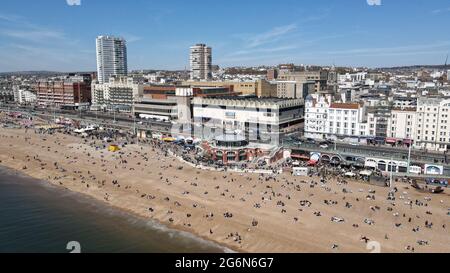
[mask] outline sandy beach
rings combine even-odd
[[[144,217],[156,220],[172,228],[186,231],[239,252],[336,252],[369,253],[366,242],[375,241],[380,242],[381,252],[419,253],[424,252],[450,252],[449,217],[447,213],[450,203],[448,189],[443,195],[421,194],[407,184],[398,184],[394,202],[387,200],[389,189],[355,182],[342,183],[333,178],[321,184],[320,177],[305,178],[295,177],[288,173],[270,179],[268,175],[205,171],[188,166],[157,147],[129,145],[119,152],[114,153],[102,148],[96,148],[93,141],[62,134],[47,135],[35,134],[34,130],[0,128],[0,164],[59,186],[88,195],[113,206]]]

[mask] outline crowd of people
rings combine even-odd
[[[301,249],[301,245],[280,247],[276,243],[286,236],[294,241],[302,240],[299,232],[308,232],[312,235],[327,238],[319,241],[320,249],[339,251],[354,250],[353,245],[361,244],[360,249],[365,251],[365,244],[374,240],[385,242],[393,250],[402,251],[397,248],[400,244],[403,250],[412,252],[429,250],[443,243],[434,239],[433,235],[448,234],[446,218],[436,218],[449,203],[447,194],[438,202],[431,197],[419,194],[405,184],[401,184],[389,191],[383,188],[370,189],[366,183],[356,183],[344,175],[348,170],[321,164],[315,166],[308,177],[294,177],[274,171],[268,174],[232,173],[222,169],[215,171],[192,168],[175,159],[175,155],[197,166],[204,164],[199,157],[200,149],[186,149],[185,146],[156,139],[137,140],[132,134],[113,130],[100,131],[83,138],[69,130],[61,130],[53,132],[33,131],[12,133],[4,130],[0,133],[0,144],[3,150],[14,150],[18,153],[11,156],[2,155],[0,162],[22,162],[23,171],[39,170],[46,174],[45,179],[61,186],[101,196],[102,200],[116,206],[130,206],[134,209],[144,208],[147,216],[173,225],[180,226],[216,240],[223,241],[237,249],[248,250],[260,240],[265,241],[274,227],[284,227],[282,234],[275,232],[274,238],[268,241],[279,249]],[[119,144],[122,149],[114,154],[105,149],[110,143]],[[326,230],[347,230],[347,235],[330,236]],[[270,167],[274,170],[289,166],[289,162],[284,162]],[[261,244],[261,251],[271,251],[267,247]],[[24,145],[34,148],[25,149]]]

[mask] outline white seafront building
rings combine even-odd
[[[391,116],[388,120],[387,136],[394,139],[401,140],[414,140],[415,136],[415,129],[417,125],[417,113],[416,108],[394,108],[391,112]]]
[[[450,99],[434,98],[419,98],[417,108],[417,125],[415,128],[415,147],[435,151],[447,151],[450,147]]]
[[[323,140],[330,139],[339,139],[354,142],[358,142],[365,138],[370,136],[367,129],[367,124],[364,119],[365,110],[362,104],[356,103],[334,103],[329,95],[328,97],[315,95],[316,96],[310,95],[305,99],[305,137],[308,138]]]
[[[143,94],[143,85],[138,84],[134,83],[132,78],[122,77],[111,77],[108,82],[103,84],[97,83],[92,84],[92,110],[115,110],[127,112],[131,112],[132,110],[133,103],[139,99]]]
[[[110,36],[99,36],[96,40],[97,71],[98,75],[98,80],[100,84],[107,83],[111,76],[126,76],[128,71],[127,60],[127,50],[126,41],[121,38]]]
[[[279,141],[278,136],[280,132],[285,132],[300,126],[303,116],[304,99],[298,99],[258,98],[240,98],[236,97],[230,98],[207,98],[197,97],[193,99],[193,114],[195,126],[203,131],[199,137],[208,139],[221,134],[227,131],[233,131],[245,136],[247,140],[254,141]]]
[[[23,104],[32,104],[36,102],[37,101],[37,97],[36,93],[32,92],[32,91],[21,88],[18,86],[14,86],[13,88],[14,100],[16,103]]]

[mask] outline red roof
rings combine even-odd
[[[330,108],[339,109],[359,109],[360,107],[360,105],[356,103],[332,103],[330,107]]]

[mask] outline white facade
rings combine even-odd
[[[14,101],[20,104],[28,104],[35,103],[37,100],[37,95],[34,93],[28,90],[22,89],[18,87],[13,87],[14,99]]]
[[[329,110],[329,116],[328,120],[329,126],[328,133],[333,136],[354,137],[363,137],[367,136],[366,131],[361,129],[361,125],[363,122],[363,108],[358,104],[351,103],[349,104],[345,104],[335,103],[337,104],[332,104]]]
[[[421,89],[435,88],[437,87],[437,83],[433,82],[421,82],[418,84],[418,88]]]
[[[317,96],[315,100],[311,95],[305,101],[305,137],[316,139],[324,139],[328,133],[329,130],[328,116],[331,98],[326,98],[322,96]]]
[[[405,110],[395,109],[392,110],[390,119],[388,120],[387,135],[390,138],[395,138],[401,140],[406,140],[404,139],[412,140],[415,138],[414,133],[416,126],[417,118],[417,114],[416,110]]]
[[[130,112],[133,104],[133,102],[140,98],[143,94],[143,85],[133,83],[133,78],[120,77],[116,78],[114,77],[110,78],[108,83],[100,84],[92,83],[92,104],[93,108],[100,109],[112,109],[112,107],[117,107],[121,109],[129,109]]]
[[[342,74],[344,75],[339,74],[338,77],[338,82],[342,83],[345,82],[361,82],[366,80],[368,72],[359,72],[359,73],[349,74],[351,73]]]
[[[364,109],[360,104],[354,103],[332,103],[330,98],[326,98],[322,96],[309,96],[305,102],[305,137],[316,139],[323,139],[344,138],[350,140],[358,140],[359,138],[368,136],[367,125],[364,121]]]
[[[418,100],[417,113],[417,124],[415,134],[415,146],[420,148],[437,151],[447,151],[450,145],[450,100],[445,100],[437,98],[421,98]]]
[[[434,79],[436,79],[441,77],[445,74],[444,73],[443,71],[435,71],[431,73],[430,76]]]
[[[215,128],[215,133],[222,134],[223,131],[237,131],[245,134],[248,139],[252,141],[257,141],[265,137],[275,139],[271,137],[278,137],[279,132],[284,129],[295,124],[300,124],[302,117],[302,109],[304,105],[304,100],[300,99],[247,99],[205,98],[197,97],[193,99],[193,111],[194,121],[196,128]],[[209,138],[212,136],[207,134],[202,134],[201,138]]]
[[[98,80],[100,84],[107,83],[110,77],[115,75],[118,76],[126,76],[128,71],[127,62],[127,48],[125,39],[108,36],[99,36],[96,40],[97,69],[98,75]]]
[[[212,48],[208,47],[204,44],[198,44],[191,47],[190,50],[190,60],[191,76],[191,80],[210,80],[212,77]]]
[[[181,88],[176,88],[176,96],[189,97],[193,96],[194,95],[193,88],[179,87]]]

